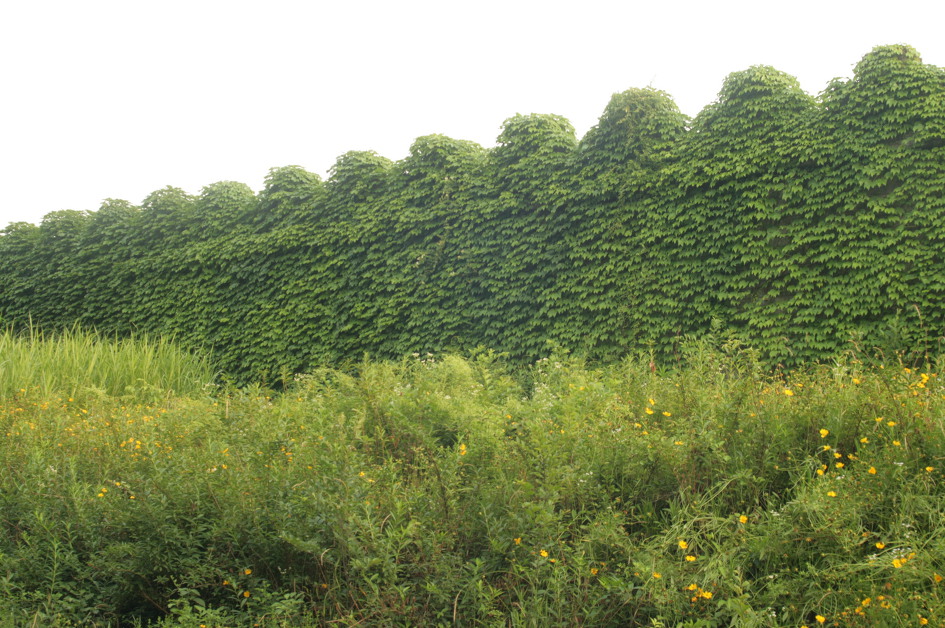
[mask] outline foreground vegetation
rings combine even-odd
[[[194,356],[172,350],[120,386],[113,381],[128,369],[93,369],[79,359],[34,370],[10,370],[54,341],[8,339],[0,356],[0,625],[304,626],[337,625],[715,626],[942,625],[945,620],[945,490],[945,390],[931,362],[861,361],[854,354],[795,373],[770,375],[758,367],[752,353],[735,343],[689,342],[676,370],[656,370],[645,357],[594,369],[569,356],[552,355],[513,377],[495,355],[417,356],[397,362],[364,362],[348,372],[324,369],[297,378],[278,394],[259,388],[234,390],[205,387],[209,374]],[[118,355],[116,344],[75,335],[90,356]],[[161,370],[170,363],[189,375],[170,384]]]

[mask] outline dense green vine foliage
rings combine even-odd
[[[898,45],[876,48],[856,66],[853,79],[833,81],[817,99],[803,92],[794,77],[762,65],[729,75],[716,100],[690,121],[662,91],[635,88],[613,96],[598,124],[579,141],[569,121],[554,115],[516,115],[505,122],[494,149],[434,134],[417,139],[406,158],[396,163],[367,151],[341,155],[325,180],[296,166],[273,169],[258,196],[242,183],[216,182],[194,198],[173,187],[156,191],[138,206],[110,199],[96,212],[58,211],[48,214],[40,226],[12,223],[0,235],[0,318],[55,329],[79,324],[121,334],[139,331],[174,335],[185,343],[212,347],[223,368],[242,377],[273,377],[328,362],[487,346],[523,360],[544,354],[549,342],[601,359],[648,347],[668,356],[681,335],[703,333],[716,324],[743,336],[772,363],[792,364],[825,356],[843,348],[855,332],[877,342],[894,331],[901,345],[945,333],[945,69],[924,64],[914,49]]]

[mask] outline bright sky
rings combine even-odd
[[[580,137],[595,124],[613,92],[650,85],[671,94],[683,112],[693,116],[715,99],[726,74],[763,63],[796,76],[809,93],[818,94],[832,77],[851,77],[853,66],[876,45],[910,43],[932,65],[945,66],[945,4],[939,0],[899,0],[894,4],[870,0],[710,1],[676,0],[672,2],[479,0],[475,2],[411,0],[337,0],[332,3],[296,0],[26,0],[1,4],[0,21],[0,228],[18,220],[39,223],[47,212],[62,209],[96,210],[105,197],[139,202],[151,192],[171,184],[197,194],[203,186],[222,180],[241,181],[258,191],[270,167],[299,165],[324,177],[339,155],[349,150],[373,150],[396,161],[406,156],[414,139],[433,132],[492,146],[504,120],[517,113],[556,113],[570,119]]]

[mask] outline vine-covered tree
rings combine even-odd
[[[646,343],[653,338],[653,330],[640,323],[659,310],[652,288],[666,272],[672,272],[673,264],[654,244],[659,230],[659,218],[647,210],[640,199],[653,184],[652,177],[663,165],[671,148],[684,138],[689,120],[666,93],[646,88],[628,90],[613,96],[596,126],[585,135],[578,148],[580,173],[568,219],[567,248],[568,264],[559,282],[561,293],[557,302],[570,310],[555,337],[563,344],[598,355],[614,357]],[[576,339],[574,329],[583,330]]]
[[[479,206],[479,222],[472,226],[468,258],[472,280],[480,297],[472,306],[472,314],[476,322],[475,335],[482,344],[506,351],[519,358],[535,358],[545,350],[559,312],[550,292],[567,262],[564,239],[567,209],[575,182],[574,154],[577,144],[573,126],[561,116],[546,114],[516,115],[506,121],[498,138],[498,145],[490,152],[486,170],[487,182]]]
[[[579,142],[569,121],[554,115],[517,115],[505,121],[493,149],[436,134],[416,139],[407,157],[397,163],[371,152],[355,151],[339,156],[326,181],[296,165],[272,169],[259,195],[239,182],[214,182],[195,198],[172,186],[155,191],[139,205],[108,199],[97,212],[50,212],[40,226],[17,223],[0,230],[0,321],[56,329],[77,323],[111,332],[168,333],[187,343],[211,347],[221,367],[245,379],[272,378],[327,362],[486,345],[522,362],[544,355],[549,341],[595,358],[612,359],[643,348],[668,357],[682,334],[702,334],[714,326],[742,335],[774,365],[821,358],[843,348],[853,332],[880,343],[889,330],[912,330],[892,340],[901,349],[945,328],[945,69],[923,64],[915,49],[899,45],[875,48],[856,66],[852,80],[834,81],[818,99],[805,94],[794,78],[766,65],[729,74],[716,100],[690,122],[665,92],[635,88],[613,95],[597,124]]]
[[[286,166],[271,169],[265,181],[265,186],[259,197],[256,223],[259,229],[270,230],[278,227],[320,220],[326,192],[321,177],[298,166]]]

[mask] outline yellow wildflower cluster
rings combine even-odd
[[[656,405],[656,400],[652,398],[647,399],[648,404],[644,409],[644,413],[648,415],[653,415],[657,411],[654,409]],[[669,411],[665,410],[660,413],[666,417],[671,417],[673,414]]]
[[[916,553],[912,552],[906,555],[896,558],[894,558],[892,562],[892,566],[897,569],[901,568],[916,556]]]
[[[713,598],[713,592],[700,588],[696,583],[691,583],[686,588],[687,591],[692,592],[691,602],[694,603],[702,599],[708,600]]]

